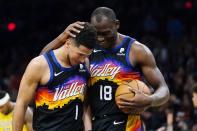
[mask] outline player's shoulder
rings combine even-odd
[[[31,65],[33,67],[38,68],[42,68],[46,66],[47,64],[46,60],[43,55],[38,55],[40,56],[35,57],[30,61],[29,65]]]
[[[132,51],[133,51],[137,53],[140,53],[144,54],[145,52],[145,54],[150,53],[151,53],[150,49],[145,45],[141,43],[138,41],[134,41],[133,45],[132,43],[132,49],[131,47]]]
[[[131,50],[131,54],[133,58],[135,61],[135,62],[139,63],[144,62],[151,59],[151,60],[155,59],[152,57],[154,57],[150,49],[145,45],[137,41],[133,41],[135,42],[132,44]]]
[[[46,69],[48,69],[47,67],[47,63],[44,57],[45,56],[38,56],[34,58],[29,62],[29,64],[27,66],[23,76],[22,81],[27,82],[27,81],[32,82],[40,82],[41,78],[45,75]]]
[[[48,65],[47,66],[47,62],[43,55],[39,55],[41,56],[34,57],[29,63],[26,69],[27,71],[33,73],[33,74],[37,73],[41,73],[45,71],[45,70]]]

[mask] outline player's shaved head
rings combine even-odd
[[[97,22],[101,22],[102,21],[102,17],[104,17],[104,16],[108,18],[109,20],[114,21],[116,20],[116,16],[115,12],[111,9],[107,7],[99,7],[95,9],[91,15],[91,18],[95,17]]]

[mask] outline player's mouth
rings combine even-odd
[[[99,43],[102,47],[103,44],[104,46],[106,42],[104,41],[99,41]]]

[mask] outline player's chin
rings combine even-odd
[[[107,42],[99,42],[99,44],[102,48],[106,49],[110,49],[110,44]]]
[[[80,62],[74,62],[74,60],[71,64],[72,66],[76,66],[80,64]]]

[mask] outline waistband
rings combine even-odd
[[[129,116],[126,114],[106,114],[102,115],[96,115],[92,117],[93,120],[98,119],[112,118],[121,118],[125,119]]]

